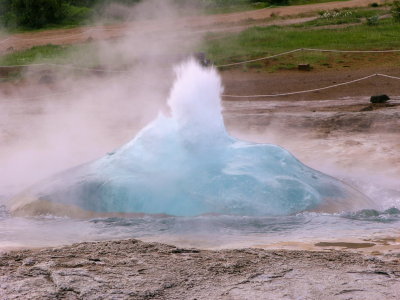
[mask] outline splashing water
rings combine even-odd
[[[308,210],[329,212],[354,210],[373,207],[370,200],[351,187],[336,179],[305,166],[287,151],[279,146],[267,144],[258,144],[237,140],[228,135],[223,122],[220,96],[222,92],[221,79],[214,68],[201,68],[195,61],[190,61],[177,68],[177,78],[168,100],[172,117],[161,115],[144,129],[131,141],[115,152],[93,162],[69,170],[33,187],[16,198],[12,210],[16,214],[42,214],[81,215],[87,213],[129,213],[162,214],[178,216],[195,216],[207,214],[218,214],[250,216],[286,215]]]

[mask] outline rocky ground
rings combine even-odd
[[[0,255],[0,299],[364,299],[400,299],[400,272],[399,257],[391,254],[381,259],[347,252],[333,251],[269,251],[257,249],[244,249],[217,251],[183,249],[156,243],[146,243],[135,240],[122,240],[124,241],[85,243],[53,249],[12,251]]]

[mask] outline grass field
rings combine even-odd
[[[48,44],[44,46],[36,46],[27,50],[14,52],[0,57],[0,65],[6,66],[19,65],[26,65],[34,63],[72,63],[79,65],[93,66],[99,64],[99,61],[96,56],[92,45],[88,44],[83,45],[61,46]]]
[[[213,14],[228,13],[244,11],[259,9],[275,7],[279,7],[276,5],[271,5],[270,3],[262,2],[257,2],[251,3],[248,1],[245,0],[241,1],[233,1],[233,4],[230,4],[222,2],[218,4],[214,7],[212,6],[204,9],[204,12],[208,14]],[[331,2],[338,1],[350,1],[348,0],[290,0],[286,6],[293,5],[303,5],[321,3]]]
[[[388,9],[361,8],[356,9],[345,9],[338,11],[322,11],[319,13],[320,17],[314,20],[299,24],[293,25],[293,27],[300,27],[307,28],[321,26],[335,25],[357,23],[361,23],[369,18],[377,18],[382,17],[389,14]]]
[[[299,25],[283,26],[253,27],[240,33],[220,36],[211,33],[198,51],[203,51],[217,65],[243,61],[300,48],[314,48],[348,50],[377,50],[400,49],[400,22],[396,22],[391,18],[379,20],[375,25],[368,25],[363,18],[386,12],[374,9],[352,10],[351,18],[358,17],[358,24],[341,28],[319,28],[320,22],[325,22],[323,18]],[[279,70],[288,70],[296,68],[298,63],[308,63],[319,69],[348,67],[349,65],[361,67],[374,64],[400,66],[400,54],[353,54],[306,52],[300,52],[274,59],[238,66],[244,70],[253,69],[260,71],[273,72]],[[84,45],[62,46],[47,45],[13,53],[0,57],[0,65],[23,65],[33,63],[53,62],[78,64],[82,66],[95,66],[100,64],[93,43]]]
[[[203,51],[207,53],[216,65],[227,64],[247,60],[300,48],[313,48],[347,50],[377,50],[400,49],[400,23],[389,19],[379,20],[377,24],[372,26],[362,23],[358,25],[335,29],[320,29],[312,23],[307,24],[281,27],[276,26],[262,27],[253,27],[239,34],[234,34],[216,39],[212,35],[209,42],[204,45]],[[338,65],[345,65],[350,62],[360,64],[360,59],[365,59],[364,63],[373,64],[375,59],[371,58],[377,55],[353,55],[353,59],[347,54],[339,54],[317,53],[312,52],[295,54],[266,61],[248,64],[243,68],[256,68],[261,70],[274,71],[278,69],[290,69],[296,67],[298,63],[309,63],[323,67],[334,67]],[[387,63],[400,65],[399,59],[392,61],[392,56]]]
[[[77,5],[66,5],[66,17],[61,21],[53,24],[49,23],[37,28],[18,25],[14,21],[10,22],[5,21],[5,16],[11,14],[6,11],[2,11],[1,2],[0,0],[0,26],[6,27],[9,33],[33,32],[54,29],[65,29],[88,25],[99,24],[104,24],[102,25],[120,23],[126,21],[123,17],[116,15],[104,13],[104,11],[108,11],[101,5],[96,5],[94,0],[89,7]],[[228,13],[252,10],[260,9],[270,7],[277,7],[277,5],[273,5],[267,2],[252,2],[248,0],[219,1],[210,0],[205,2],[198,7],[204,14],[213,14]],[[338,1],[350,1],[348,0],[289,0],[285,6],[311,4]],[[115,0],[116,3],[124,3],[129,7],[141,1]],[[193,13],[192,9],[187,10],[184,4],[182,7],[178,5],[179,9],[182,9],[181,13]],[[15,16],[11,19],[15,20]]]

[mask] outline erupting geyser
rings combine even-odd
[[[215,69],[201,67],[194,61],[189,61],[177,69],[177,79],[172,89],[168,102],[172,113],[171,118],[161,115],[140,132],[134,139],[115,152],[95,161],[72,169],[57,175],[16,197],[12,210],[16,213],[39,213],[68,214],[77,212],[166,214],[180,216],[191,216],[204,214],[263,215],[285,215],[307,210],[332,211],[353,210],[370,206],[369,200],[356,190],[338,180],[305,166],[287,151],[276,145],[251,143],[234,139],[227,134],[223,122],[220,96],[222,91],[220,78]]]

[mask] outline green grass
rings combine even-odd
[[[220,39],[211,40],[204,45],[203,49],[217,65],[247,60],[300,48],[320,48],[325,49],[358,50],[400,49],[400,23],[393,22],[392,19],[381,20],[376,26],[370,26],[363,24],[346,28],[336,29],[319,29],[309,30],[309,28],[280,27],[276,26],[264,27],[254,27],[238,34],[234,34]],[[309,53],[307,60],[314,60],[314,62],[322,62],[328,56],[320,53]],[[267,64],[271,62],[264,62]]]
[[[235,4],[227,5],[229,4],[219,6],[211,7],[206,7],[203,12],[206,14],[219,14],[230,13],[246,11],[260,9],[271,7],[268,3],[244,3],[246,2],[239,4]]]
[[[330,2],[345,1],[350,1],[348,0],[292,0],[291,2],[290,0],[290,5],[303,5],[314,4]]]
[[[294,27],[311,27],[333,25],[345,24],[356,23],[360,23],[364,20],[376,16],[381,16],[389,13],[389,11],[382,9],[361,8],[359,9],[351,9],[335,10],[340,14],[336,17],[325,17],[322,15],[326,12],[320,12],[320,17],[317,19],[309,21],[304,23],[292,25]],[[336,11],[329,11],[332,13]]]
[[[204,9],[204,13],[209,14],[214,14],[231,13],[238,12],[268,8],[278,7],[280,6],[270,4],[266,2],[260,2],[250,3],[246,1],[238,1],[242,3],[230,4],[224,4],[222,3],[218,5],[213,7],[209,7]],[[286,6],[297,5],[301,5],[314,4],[330,2],[345,1],[350,1],[348,0],[291,0]]]
[[[89,44],[85,45],[61,46],[53,45],[49,44],[44,46],[36,46],[26,50],[14,52],[0,57],[0,65],[10,66],[13,65],[26,65],[34,63],[71,63],[72,60],[74,64],[90,66],[96,65],[100,62],[94,53],[93,46]]]
[[[16,27],[8,28],[7,31],[8,34],[29,33],[32,33],[45,31],[50,30],[64,29],[68,29],[80,27],[87,24],[78,23],[74,23],[76,24],[50,24],[43,28],[34,29],[30,28],[22,27]]]
[[[31,49],[23,51],[14,52],[10,54],[0,57],[0,64],[8,66],[13,65],[21,65],[30,64],[34,62],[41,63],[49,61],[55,58],[62,56],[63,52],[65,52],[64,48],[60,46],[50,45],[43,46],[33,47]]]
[[[319,29],[310,25],[299,27],[292,26],[282,27],[277,26],[261,27],[254,27],[237,34],[225,35],[217,39],[206,40],[201,48],[196,51],[206,52],[208,57],[217,65],[233,63],[275,54],[300,48],[314,48],[348,50],[373,50],[400,49],[400,23],[389,19],[379,20],[377,25],[369,26],[364,23],[360,25],[337,29]],[[400,54],[394,54],[383,59],[381,54],[345,54],[310,52],[298,52],[264,61],[260,61],[240,66],[243,70],[272,71],[296,69],[298,63],[309,63],[315,68],[347,67],[349,63],[358,64],[384,64],[400,65]],[[96,54],[96,43],[88,43],[79,45],[67,46],[60,46],[50,45],[34,47],[28,50],[11,53],[0,57],[0,65],[21,65],[50,62],[55,63],[71,63],[76,65],[89,67],[98,66],[103,63]],[[114,68],[123,67],[125,63],[121,59]],[[210,34],[209,37],[218,37],[218,34]]]
[[[52,23],[48,23],[41,27],[37,28],[32,27],[28,27],[21,25],[17,25],[16,16],[12,13],[10,13],[11,19],[9,22],[2,20],[2,12],[0,12],[0,25],[6,27],[8,32],[10,33],[33,32],[46,30],[57,29],[62,29],[73,28],[87,24],[92,14],[92,9],[84,7],[80,7],[71,5],[65,5],[65,9],[66,13],[65,18],[53,24]]]

